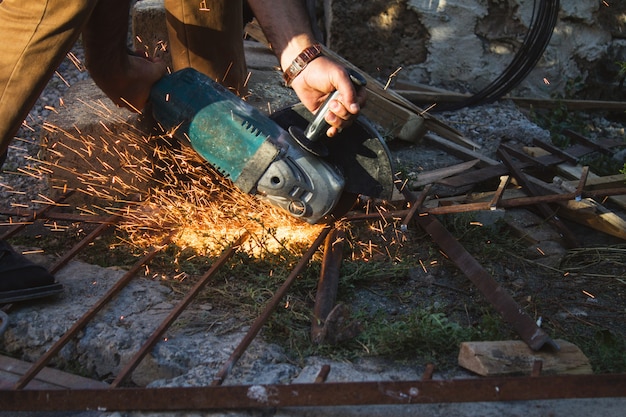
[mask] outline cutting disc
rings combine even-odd
[[[367,119],[360,115],[352,125],[334,137],[323,139],[323,143],[328,149],[328,156],[322,158],[336,167],[345,178],[345,192],[350,194],[367,196],[374,198],[390,200],[394,189],[393,172],[390,154],[385,142]],[[293,126],[304,130],[314,117],[301,103],[279,110],[269,117],[286,130]]]

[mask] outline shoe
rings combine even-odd
[[[9,244],[4,241],[0,241],[0,303],[9,303],[46,297],[63,292],[63,286],[55,280],[54,276],[47,271],[47,269],[30,261],[25,257],[14,250]]]

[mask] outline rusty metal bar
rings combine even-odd
[[[10,229],[5,232],[0,236],[0,240],[5,240],[11,237],[16,234],[29,224],[49,211],[54,205],[50,204],[45,206],[33,213],[20,217],[27,217],[28,220],[26,220],[15,225],[10,227]],[[74,193],[74,190],[71,190],[61,196],[58,200],[53,203],[60,204],[66,199]]]
[[[105,410],[109,412],[120,411],[168,411],[236,409],[253,409],[293,407],[450,403],[540,400],[586,398],[613,398],[625,396],[626,374],[611,375],[570,375],[527,377],[507,377],[472,379],[325,383],[170,388],[135,388],[63,390],[42,390],[0,391],[0,408],[4,411],[62,411]]]
[[[607,189],[602,189],[583,191],[579,196],[577,192],[529,197],[522,197],[505,199],[501,199],[496,208],[510,208],[534,205],[540,203],[554,203],[564,201],[573,200],[577,198],[589,198],[622,195],[626,195],[626,188],[609,188]],[[474,203],[457,204],[449,206],[427,207],[422,207],[422,213],[438,215],[469,212],[471,211],[492,210],[491,202],[478,202]],[[383,213],[350,213],[344,218],[348,221],[364,221],[383,218],[405,218],[411,210],[396,210]]]
[[[108,229],[112,225],[117,223],[122,217],[118,215],[113,215],[108,218],[106,222],[101,224],[60,258],[50,267],[50,273],[54,274],[62,268],[83,249]]]
[[[334,227],[327,236],[325,240],[324,251],[318,283],[313,313],[311,329],[311,339],[313,343],[318,344],[323,343],[326,338],[326,333],[328,329],[325,323],[330,313],[335,305],[338,288],[341,264],[343,259],[343,253],[345,237],[345,231]]]
[[[413,219],[414,216],[421,211],[423,203],[428,195],[432,186],[430,183],[429,185],[425,186],[421,192],[415,199],[415,200],[410,202],[412,206],[404,218],[401,225],[401,230],[405,232],[409,224]]]
[[[315,383],[322,383],[326,381],[329,374],[331,370],[331,366],[326,364],[327,365],[323,365],[318,373],[317,377],[316,375]]]
[[[112,388],[118,387],[128,375],[130,375],[148,353],[161,338],[163,334],[179,316],[191,302],[200,291],[205,287],[209,280],[236,252],[241,245],[250,237],[249,233],[245,232],[229,247],[203,276],[198,281],[194,286],[177,305],[143,345],[111,384]]]
[[[483,295],[520,336],[525,343],[534,350],[539,350],[547,345],[559,351],[559,346],[541,329],[531,317],[527,315],[517,303],[489,274],[444,227],[433,215],[417,216],[417,222],[431,237],[466,276],[473,282]]]
[[[485,297],[520,336],[528,346],[536,351],[547,345],[559,351],[559,346],[528,316],[514,300],[465,249],[432,214],[420,215],[415,218],[418,225],[431,236],[434,241],[469,279],[473,282]],[[419,199],[407,190],[401,190],[407,201],[415,202]]]
[[[59,212],[53,210],[45,212],[41,217],[48,220],[56,220],[72,222],[93,223],[106,223],[109,216],[91,215]],[[21,210],[1,210],[0,215],[3,215],[11,217],[24,217],[25,215]]]
[[[263,311],[257,318],[227,361],[216,375],[212,383],[213,386],[218,386],[222,384],[236,363],[240,358],[262,328],[287,292],[297,277],[306,266],[333,227],[327,224],[323,229],[282,285],[270,300]]]
[[[575,199],[580,199],[589,174],[589,167],[587,166],[583,166],[581,172],[581,177],[577,186],[575,193],[576,194]]]
[[[162,241],[160,246],[153,248],[130,268],[124,276],[120,278],[116,284],[86,313],[77,321],[74,324],[46,353],[39,358],[33,365],[15,384],[14,389],[18,390],[22,389],[43,369],[53,356],[57,354],[92,318],[116,295],[125,287],[144,265],[154,258],[159,251],[171,241],[172,236],[170,235]]]

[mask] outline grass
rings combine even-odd
[[[564,103],[562,103],[553,109],[547,110],[542,110],[532,109],[531,116],[532,120],[538,125],[549,131],[552,143],[556,146],[564,149],[572,145],[571,139],[565,132],[569,130],[576,132],[584,136],[588,136],[592,132],[593,124],[589,113],[570,111]],[[589,166],[592,172],[601,176],[606,176],[616,174],[622,171],[626,176],[626,164],[610,156],[597,152],[593,152],[581,158],[580,164]],[[552,98],[557,100],[568,98],[576,98],[577,93],[584,87],[580,79],[573,79],[568,82],[564,93]],[[619,76],[623,78],[626,71],[626,62],[619,63],[621,70]],[[624,146],[626,146],[626,136],[624,139]]]

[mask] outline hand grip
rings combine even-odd
[[[339,94],[338,90],[330,94],[316,114],[314,120],[310,123],[305,131],[305,136],[309,141],[314,142],[318,141],[323,137],[330,126],[325,120],[325,116],[328,112],[331,101],[337,98]],[[365,78],[359,73],[351,69],[347,69],[349,77],[356,88],[362,87],[366,86],[367,82]]]

